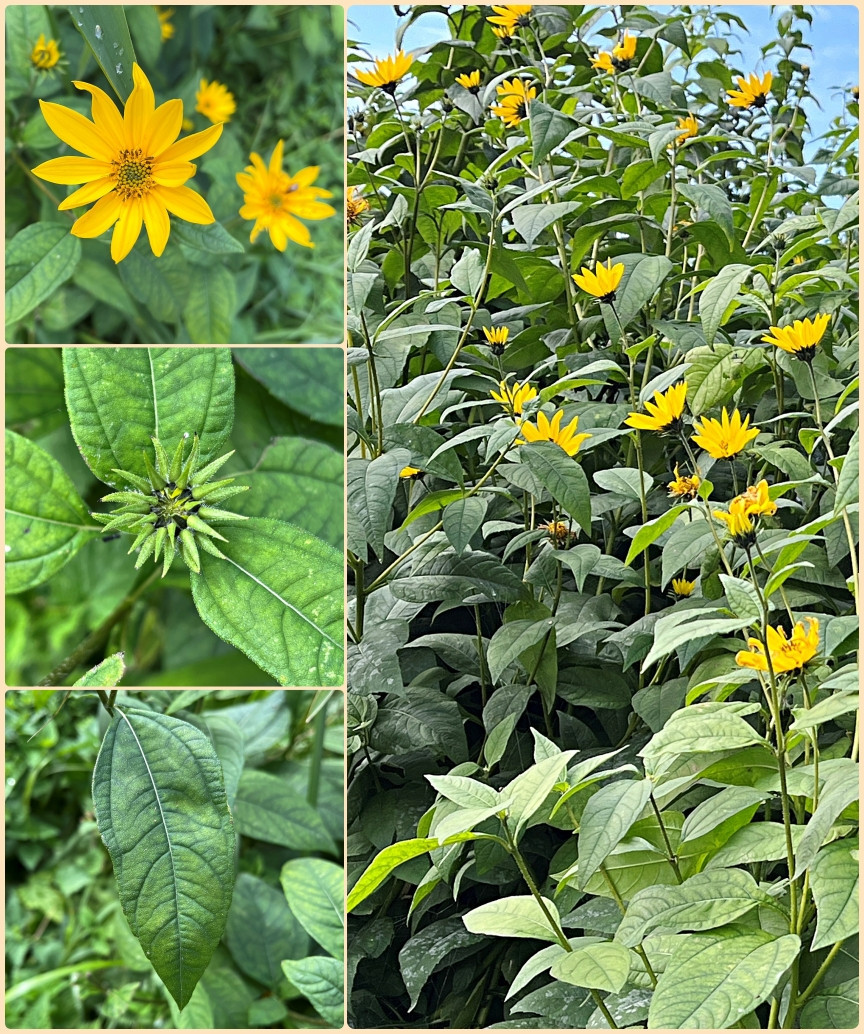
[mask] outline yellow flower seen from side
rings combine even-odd
[[[527,383],[520,385],[517,381],[511,386],[504,381],[500,382],[501,395],[493,390],[489,393],[497,401],[510,413],[517,415],[521,414],[526,403],[537,396],[537,390]]]
[[[612,58],[619,63],[628,62],[634,58],[637,44],[637,39],[629,34],[626,29],[620,42],[613,46],[612,51]]]
[[[226,86],[214,80],[209,81],[202,77],[196,96],[196,103],[195,110],[206,117],[213,124],[228,122],[236,110],[236,104],[233,94],[229,92]]]
[[[406,466],[400,471],[399,478],[408,480],[416,478],[424,472],[421,469],[410,466]]]
[[[813,319],[795,320],[790,326],[780,327],[772,326],[762,341],[771,344],[804,361],[811,362],[815,355],[816,349],[826,330],[831,317],[827,314],[819,314]]]
[[[767,626],[767,657],[765,646],[760,640],[753,638],[748,639],[749,651],[741,651],[736,654],[736,662],[739,666],[768,673],[768,656],[775,675],[799,670],[817,654],[819,645],[819,623],[816,617],[805,619],[807,623],[806,629],[803,621],[796,622],[791,637],[787,639],[785,629],[781,626]]]
[[[470,92],[475,95],[479,92],[481,85],[481,74],[479,70],[474,70],[469,73],[464,73],[456,76],[455,82]]]
[[[622,72],[627,70],[636,52],[637,38],[630,35],[629,31],[625,30],[624,34],[620,41],[613,46],[611,54],[602,50],[593,57],[591,63],[594,69],[609,73]]]
[[[664,392],[654,392],[653,401],[644,402],[648,413],[644,414],[632,412],[625,421],[627,425],[639,430],[650,430],[665,434],[681,431],[681,417],[685,406],[687,390],[687,381],[680,381]]]
[[[497,26],[507,31],[508,37],[512,37],[517,28],[529,26],[530,19],[531,5],[503,5],[499,6],[493,5],[492,8],[496,16],[488,16],[487,21],[493,26]]]
[[[759,427],[749,427],[749,415],[742,421],[740,412],[736,408],[730,418],[725,406],[722,411],[721,420],[705,417],[701,418],[701,427],[698,423],[693,426],[698,433],[690,437],[696,444],[715,459],[731,458],[743,450],[751,440],[757,437],[760,432]]]
[[[491,26],[491,30],[494,35],[503,42],[511,43],[513,36],[510,30],[504,27]]]
[[[614,73],[615,68],[611,54],[607,52],[601,51],[592,58],[591,62],[593,69],[609,73]]]
[[[60,53],[57,42],[53,39],[46,40],[44,34],[40,34],[38,39],[31,52],[30,57],[31,62],[35,68],[41,71],[46,71],[54,67],[60,59]]]
[[[483,333],[494,355],[502,355],[509,336],[509,328],[505,326],[497,327],[483,327]]]
[[[728,511],[717,510],[713,511],[714,516],[725,523],[730,537],[739,545],[745,548],[749,547],[755,542],[756,534],[755,524],[747,508],[746,504],[740,497],[736,497],[730,502]]]
[[[175,29],[171,21],[171,19],[174,13],[174,9],[165,9],[159,6],[155,7],[160,22],[161,40],[164,42],[174,37]]]
[[[677,463],[674,470],[674,480],[668,484],[668,491],[670,496],[681,498],[695,498],[701,483],[701,479],[697,474],[691,475],[681,475]]]
[[[522,444],[541,441],[548,441],[557,444],[571,457],[575,456],[583,442],[592,435],[585,433],[577,434],[578,422],[578,416],[574,418],[565,428],[561,428],[563,410],[558,410],[550,421],[542,411],[537,413],[537,424],[535,425],[528,421],[522,422],[520,430],[524,440],[518,440],[516,444]]]
[[[252,164],[236,175],[236,180],[244,194],[244,204],[239,211],[241,218],[256,220],[249,238],[253,243],[262,230],[267,230],[274,247],[283,252],[289,240],[306,247],[314,247],[308,228],[300,220],[321,220],[335,214],[335,209],[318,199],[332,197],[331,192],[312,186],[320,169],[316,166],[306,167],[292,177],[282,170],[283,144],[281,140],[275,146],[268,166],[256,152],[250,155]]]
[[[695,588],[695,582],[684,578],[677,578],[672,580],[671,585],[673,591],[676,596],[680,598],[686,598],[690,596]]]
[[[772,74],[769,70],[762,78],[753,73],[746,79],[741,76],[737,77],[738,90],[727,90],[727,99],[729,104],[734,107],[745,108],[751,107],[760,108],[765,106],[772,82]]]
[[[492,113],[502,119],[505,125],[511,128],[517,126],[528,114],[528,103],[536,97],[536,89],[519,79],[515,78],[509,81],[505,80],[495,88],[500,98],[500,103],[491,107]]]
[[[579,288],[604,303],[611,304],[615,301],[615,292],[619,285],[624,272],[624,263],[618,263],[613,266],[611,257],[605,267],[602,262],[597,262],[593,273],[588,267],[583,266],[580,274],[572,274],[572,278]]]
[[[799,254],[794,256],[792,260],[793,264],[799,265],[803,264],[805,260],[803,255]]]
[[[357,79],[365,85],[380,88],[393,95],[395,91],[396,84],[407,74],[413,62],[413,56],[407,55],[400,49],[395,55],[376,60],[372,70],[356,69],[354,73]]]
[[[190,160],[208,151],[221,136],[221,124],[177,141],[183,118],[183,103],[177,98],[156,107],[152,87],[138,64],[133,65],[134,87],[125,105],[123,117],[103,89],[75,80],[74,85],[92,95],[92,121],[73,110],[52,102],[40,101],[41,110],[50,128],[60,139],[86,157],[62,157],[49,160],[31,171],[37,176],[52,183],[69,184],[85,183],[58,206],[63,211],[95,202],[92,208],[76,220],[70,231],[78,237],[96,238],[113,226],[110,255],[116,264],[128,255],[144,225],[153,252],[158,258],[164,250],[170,233],[169,213],[201,226],[214,222],[213,214],[202,197],[183,184],[195,174],[196,167]]]
[[[369,202],[363,197],[356,193],[357,189],[355,186],[349,186],[347,190],[346,205],[346,221],[349,228],[360,223],[360,215],[370,209]]]
[[[679,146],[683,144],[689,139],[697,136],[699,128],[698,122],[694,116],[691,114],[686,117],[679,117],[678,122],[678,128],[683,132],[676,138],[675,143]]]
[[[778,510],[775,502],[771,500],[767,480],[761,479],[756,486],[750,486],[736,499],[740,499],[748,516],[774,516]]]

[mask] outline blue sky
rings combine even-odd
[[[832,118],[841,112],[851,86],[858,83],[858,7],[851,4],[831,5],[807,6],[813,17],[812,27],[803,34],[813,48],[808,59],[804,50],[794,52],[793,57],[811,67],[811,88],[823,108],[812,106],[808,112],[812,129],[817,135],[827,128]],[[768,5],[750,6],[723,5],[723,9],[736,14],[748,24],[749,33],[739,32],[734,44],[741,49],[741,55],[732,57],[731,64],[744,70],[755,69],[767,71],[771,65],[763,62],[759,48],[776,37],[776,21],[787,7],[778,5],[773,11]],[[382,57],[394,50],[394,37],[398,20],[391,5],[349,6],[349,37],[365,43],[373,57]],[[443,15],[432,13],[421,16],[407,31],[403,46],[407,50],[434,43],[447,35],[446,21]]]

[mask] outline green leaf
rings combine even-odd
[[[533,163],[535,167],[545,160],[549,155],[578,125],[576,121],[552,107],[534,99],[530,104],[530,121],[533,150]]]
[[[299,958],[308,954],[309,944],[307,936],[279,889],[248,873],[242,871],[237,878],[227,922],[226,941],[234,960],[243,972],[265,986],[275,989],[282,976],[280,962],[287,958]]]
[[[480,251],[468,247],[463,253],[460,259],[455,263],[450,271],[450,280],[454,287],[462,294],[466,296],[475,296],[480,289],[484,280],[484,258]]]
[[[5,592],[15,594],[42,583],[63,567],[88,540],[101,533],[101,527],[90,523],[87,509],[69,478],[54,458],[34,443],[7,429],[5,445],[5,500],[6,514],[5,537]]]
[[[856,766],[849,761],[844,767],[833,772],[825,779],[820,792],[818,805],[809,822],[796,852],[796,878],[802,874],[814,861],[833,824],[846,807],[858,799],[858,779]]]
[[[603,787],[588,800],[582,815],[579,833],[579,866],[576,884],[581,890],[614,848],[626,837],[630,828],[640,817],[651,795],[651,782],[647,780],[620,780]]]
[[[201,574],[191,574],[193,598],[201,618],[219,636],[239,649],[282,685],[324,687],[343,683],[343,663],[344,573],[341,554],[330,545],[289,524],[261,518],[252,518],[240,525],[230,527],[228,543],[218,543],[226,559],[201,553]]]
[[[731,202],[722,188],[715,185],[704,185],[692,183],[681,183],[678,187],[680,195],[705,212],[721,227],[731,247],[735,244],[733,213]]]
[[[852,852],[857,852],[858,839],[838,841],[827,845],[820,850],[810,869],[810,884],[817,910],[817,928],[809,950],[814,952],[856,934],[859,927],[859,906],[858,899],[859,865]]]
[[[314,858],[299,858],[290,860],[283,865],[280,876],[282,887],[292,911],[307,933],[331,955],[341,961],[344,955],[344,873],[341,867],[332,862]]]
[[[709,347],[698,346],[687,352],[687,360],[690,365],[687,371],[687,398],[691,413],[696,417],[707,411],[730,402],[749,374],[764,364],[764,355],[760,349],[746,349],[734,348],[723,342],[718,342]]]
[[[173,1022],[176,1029],[180,1030],[193,1029],[208,1030],[214,1027],[214,1019],[212,1005],[208,994],[202,982],[196,986],[189,1002],[181,1011],[173,1000],[169,998],[169,1005]]]
[[[111,86],[121,101],[125,103],[133,88],[132,66],[137,60],[122,6],[69,6],[68,10],[85,42],[92,52]]]
[[[688,508],[683,505],[675,505],[659,517],[641,526],[633,539],[625,561],[627,565],[672,526],[679,514]]]
[[[697,638],[716,635],[745,628],[750,622],[749,618],[704,617],[705,614],[719,614],[712,608],[698,608],[691,610],[675,611],[659,618],[654,628],[654,642],[648,654],[642,662],[642,671],[681,647],[687,640],[691,641]]]
[[[672,262],[663,255],[638,256],[635,266],[631,266],[616,295],[615,307],[621,327],[626,329],[650,300],[673,268]],[[612,324],[618,333],[618,324],[613,317]]]
[[[133,932],[181,1010],[187,1004],[222,935],[233,890],[235,833],[227,805],[220,764],[206,736],[190,724],[156,712],[117,708],[102,743],[93,774],[93,797],[98,828],[111,856],[123,909]]]
[[[743,579],[721,573],[719,577],[724,589],[730,609],[740,618],[747,619],[750,623],[757,622],[761,619],[762,611],[758,593],[752,583]]]
[[[759,733],[727,705],[725,710],[717,710],[704,704],[696,704],[675,712],[660,731],[654,735],[640,753],[647,761],[654,761],[663,757],[717,751],[730,751],[765,743]]]
[[[574,518],[587,535],[591,534],[590,490],[586,476],[579,463],[556,444],[551,442],[536,442],[520,447],[520,459],[540,481],[560,506]]]
[[[81,256],[81,240],[69,234],[68,225],[53,223],[35,223],[21,229],[7,244],[5,258],[6,274],[5,319],[8,326],[24,318],[51,295],[57,288],[72,276]]]
[[[554,626],[554,618],[547,618],[539,621],[521,620],[505,623],[494,634],[488,645],[487,660],[490,676],[493,682],[498,682],[504,670],[532,646],[541,641]]]
[[[483,942],[483,938],[468,931],[459,917],[454,916],[430,924],[409,939],[399,951],[399,965],[403,981],[410,996],[409,1010],[413,1010],[416,1006],[420,993],[439,962],[452,952]]]
[[[514,227],[529,247],[533,247],[535,240],[550,226],[558,220],[578,210],[581,205],[577,202],[563,202],[547,204],[532,204],[520,206],[513,211],[512,216]]]
[[[158,259],[150,253],[149,248],[135,247],[117,268],[121,280],[131,295],[145,306],[150,315],[164,322],[175,323],[179,320],[187,293],[188,266],[179,249],[169,247]]]
[[[5,382],[6,422],[9,427],[29,421],[39,421],[39,429],[49,431],[65,423],[65,404],[63,393],[62,361],[59,349],[29,347],[25,348],[11,348],[6,351]]]
[[[277,398],[291,408],[321,423],[342,428],[344,421],[343,396],[344,368],[344,355],[342,348],[318,347],[304,348],[255,348],[241,349],[236,352],[237,361]]]
[[[485,784],[465,776],[451,775],[435,776],[427,775],[427,779],[437,792],[462,808],[483,808],[496,806],[503,799],[495,789]]]
[[[171,229],[179,242],[200,251],[210,254],[221,254],[244,253],[245,249],[242,243],[235,238],[218,222],[205,225],[194,224],[183,221],[177,221]]]
[[[859,431],[857,427],[849,444],[849,450],[846,456],[838,480],[833,513],[838,514],[846,507],[858,502],[859,494]]]
[[[212,458],[230,433],[233,416],[234,380],[230,349],[131,348],[63,348],[63,359],[67,402],[73,436],[88,466],[99,479],[114,487],[122,482],[112,468],[122,469],[146,478],[147,472],[142,452],[153,458],[151,436],[157,436],[167,448],[173,448],[184,433],[200,435],[200,461]]]
[[[318,851],[335,854],[336,847],[317,812],[303,798],[298,798],[280,778],[267,772],[247,768],[241,776],[234,807],[234,813],[237,829],[242,835],[303,852]]]
[[[232,809],[244,764],[244,741],[239,726],[228,716],[222,713],[210,713],[205,716],[207,727],[222,768],[228,805]]]
[[[379,559],[383,557],[385,535],[390,527],[390,514],[399,481],[399,475],[410,459],[410,451],[403,449],[397,449],[379,456],[371,461],[356,457],[348,459],[347,474],[347,503],[349,512],[361,526],[367,541]]]
[[[841,984],[826,988],[807,1002],[801,1012],[798,1025],[803,1029],[832,1030],[856,1027],[859,1021],[859,979],[856,977]]]
[[[653,478],[643,472],[640,476],[638,468],[616,467],[617,468],[600,470],[594,473],[593,478],[597,485],[607,491],[622,495],[635,501],[639,501],[643,494],[647,494],[653,486]]]
[[[613,942],[606,942],[577,949],[556,959],[551,966],[551,974],[554,978],[577,986],[609,991],[615,993],[621,990],[628,981],[632,954],[627,948]]]
[[[125,672],[124,657],[122,651],[107,658],[92,668],[83,676],[75,682],[73,686],[106,687],[112,687],[118,685]]]
[[[725,867],[762,861],[786,860],[786,849],[785,827],[780,822],[761,822],[736,830],[728,839],[706,862],[706,868]],[[794,850],[804,832],[804,827],[792,825],[791,830]]]
[[[728,1029],[767,999],[800,950],[800,939],[793,935],[774,938],[762,931],[740,935],[728,930],[711,934],[695,934],[682,940],[659,979],[649,1008],[648,1028],[695,1029]]]
[[[508,818],[514,840],[518,840],[522,832],[536,812],[541,808],[555,785],[564,777],[566,766],[577,751],[569,750],[555,754],[537,762],[518,775],[502,789],[502,797],[508,801]]]
[[[486,515],[488,504],[486,499],[476,496],[458,499],[446,506],[442,518],[444,532],[451,544],[458,554],[463,553],[471,539],[481,526]]]
[[[730,263],[708,282],[702,291],[699,304],[700,317],[707,345],[713,345],[717,331],[722,324],[728,307],[752,272],[751,267],[741,263]]]
[[[523,590],[522,581],[491,554],[476,552],[458,557],[446,554],[438,557],[418,570],[402,573],[390,583],[391,592],[396,598],[413,602],[431,602],[446,599],[461,599],[481,593],[490,598],[500,601],[514,601],[522,597]]]
[[[344,962],[321,956],[312,956],[296,961],[287,960],[282,962],[282,969],[284,974],[294,987],[302,993],[326,1022],[334,1027],[342,1027],[345,1018],[344,999]]]
[[[469,932],[494,936],[537,939],[555,942],[557,937],[538,901],[532,895],[503,897],[483,904],[462,915],[462,919]],[[556,905],[547,898],[543,898],[546,908],[556,922],[560,919]]]
[[[235,276],[221,264],[213,263],[202,266],[197,266],[187,285],[183,318],[191,339],[196,344],[218,344],[228,342],[231,335],[231,322],[237,306]]]

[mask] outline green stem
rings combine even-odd
[[[551,914],[515,841],[505,817],[502,822],[509,852],[514,859],[528,887],[530,892],[537,902],[557,940],[567,952],[572,952],[573,949],[558,922]]]
[[[667,833],[660,809],[659,809],[652,793],[649,798],[651,805],[657,819],[666,849],[667,853],[667,860],[674,872],[679,884],[684,882],[678,863],[677,858],[673,849]]]
[[[317,806],[324,749],[324,743],[326,731],[326,720],[329,701],[329,696],[313,719],[314,731],[313,745],[310,760],[309,775],[306,798],[308,804],[314,808]]]

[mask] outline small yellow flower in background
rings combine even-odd
[[[791,638],[787,639],[786,633],[782,626],[767,626],[767,645],[772,667],[775,674],[782,674],[799,670],[817,654],[819,643],[819,622],[816,617],[804,619],[808,622],[806,630],[803,621],[797,622],[793,629]],[[767,673],[769,669],[764,643],[754,638],[748,639],[749,651],[741,651],[736,654],[736,662],[739,666]]]
[[[631,61],[635,55],[637,43],[636,37],[631,37],[629,31],[625,30],[623,37],[620,42],[613,46],[612,53],[613,63],[617,62],[619,65],[625,62]]]
[[[679,431],[681,427],[681,418],[686,400],[687,382],[681,381],[672,386],[664,393],[658,391],[654,393],[653,400],[644,402],[649,414],[630,413],[625,422],[628,426],[641,430],[650,430],[665,434]]]
[[[676,145],[682,145],[686,140],[697,136],[699,128],[696,118],[691,113],[686,117],[679,117],[678,122],[678,128],[684,131],[675,140]]]
[[[610,304],[615,301],[615,292],[621,281],[625,267],[621,262],[613,266],[611,257],[605,267],[601,261],[597,263],[593,273],[588,267],[583,266],[580,274],[572,274],[572,279],[582,290],[603,302]]]
[[[611,54],[601,51],[592,58],[591,64],[594,69],[610,73],[614,73],[615,69]]]
[[[399,477],[402,479],[409,479],[416,478],[424,472],[420,468],[416,468],[411,466],[405,466],[400,472]]]
[[[202,78],[196,96],[196,103],[195,110],[206,117],[214,124],[228,122],[236,110],[236,103],[234,97],[223,84]]]
[[[671,585],[673,591],[676,596],[680,598],[685,598],[691,595],[695,587],[695,582],[684,578],[677,578],[672,580]]]
[[[563,417],[563,410],[558,410],[550,422],[542,411],[537,413],[537,422],[536,426],[529,421],[522,422],[520,430],[525,439],[517,440],[517,444],[523,444],[540,441],[550,441],[560,446],[572,458],[578,451],[583,441],[592,436],[586,433],[577,434],[578,416],[574,418],[563,430],[560,425]]]
[[[713,511],[714,516],[725,523],[730,537],[739,545],[746,548],[752,545],[756,538],[756,526],[743,499],[739,495],[730,502],[728,511],[717,510]]]
[[[493,398],[500,403],[507,411],[517,415],[521,414],[526,403],[537,396],[537,390],[527,383],[520,385],[517,381],[511,386],[504,381],[500,382],[501,395],[493,390],[490,393]]]
[[[500,98],[500,104],[491,106],[492,113],[502,119],[505,125],[512,128],[516,126],[527,117],[528,109],[528,103],[536,97],[536,89],[519,79],[515,78],[509,81],[505,80],[495,88]]]
[[[552,521],[542,525],[557,548],[567,545],[571,539],[576,537],[572,532],[568,524],[562,521]]]
[[[481,74],[479,70],[473,70],[472,72],[460,74],[456,77],[455,82],[470,92],[475,95],[479,92],[481,85]]]
[[[826,330],[831,316],[827,314],[819,314],[813,319],[796,320],[792,325],[783,327],[770,327],[769,334],[763,337],[761,341],[774,345],[798,358],[807,362],[812,362],[818,345]]]
[[[715,459],[731,458],[743,450],[751,440],[758,436],[760,429],[756,427],[749,427],[749,414],[742,422],[740,413],[736,408],[730,418],[725,406],[720,420],[705,417],[701,418],[701,426],[695,423],[694,428],[698,433],[690,437],[695,443]]]
[[[374,64],[374,70],[355,69],[354,74],[359,81],[366,85],[383,89],[387,93],[394,94],[396,85],[408,72],[413,62],[413,56],[407,55],[400,49],[394,56],[376,60]]]
[[[748,80],[741,76],[737,77],[739,90],[727,90],[727,99],[730,106],[743,108],[750,107],[760,108],[765,106],[772,82],[772,74],[769,70],[761,79],[755,73],[750,75]]]
[[[675,478],[672,482],[668,483],[668,491],[670,496],[684,498],[693,498],[697,495],[701,480],[698,475],[681,475],[679,471],[679,466],[676,464],[674,471]]]
[[[100,88],[74,80],[73,85],[92,94],[92,121],[72,109],[52,102],[40,101],[41,110],[51,130],[66,144],[85,155],[51,159],[31,171],[51,183],[68,184],[85,183],[58,206],[61,211],[96,202],[90,210],[78,218],[70,230],[76,237],[95,238],[114,226],[110,252],[115,264],[127,256],[145,225],[153,254],[160,257],[167,243],[170,230],[169,213],[193,223],[204,225],[215,222],[211,209],[200,195],[183,185],[197,170],[190,160],[208,151],[221,136],[221,124],[178,141],[183,115],[183,101],[174,98],[156,108],[154,93],[147,77],[137,64],[133,64],[134,87],[126,102],[123,117],[109,96]]]
[[[754,486],[750,486],[740,495],[735,498],[741,500],[745,510],[749,516],[774,516],[777,511],[777,504],[770,498],[768,482],[763,478]]]
[[[35,68],[42,71],[46,71],[54,67],[58,62],[60,58],[60,54],[57,42],[54,39],[46,40],[44,34],[40,35],[30,54],[30,60]]]
[[[859,85],[853,86],[851,91],[853,95],[854,100],[857,102],[859,99]]]
[[[283,252],[289,239],[305,247],[314,247],[308,228],[299,219],[319,220],[335,215],[335,209],[317,199],[332,197],[331,192],[312,186],[320,169],[314,166],[303,168],[293,178],[282,170],[283,144],[281,140],[275,145],[268,167],[257,153],[250,154],[252,165],[236,175],[236,180],[244,194],[244,206],[238,211],[242,218],[256,220],[249,238],[253,243],[262,230],[267,230],[274,247]]]
[[[531,5],[507,5],[497,6],[493,5],[492,8],[496,16],[488,16],[487,21],[493,26],[498,26],[507,32],[508,38],[512,37],[518,27],[528,27],[530,20]]]
[[[347,224],[349,228],[353,225],[359,225],[360,221],[360,215],[370,208],[369,202],[363,197],[354,192],[358,189],[354,186],[349,186],[347,191],[346,204],[346,216]]]
[[[503,354],[505,346],[509,336],[509,328],[505,326],[491,328],[485,327],[481,328],[494,355],[499,356]]]
[[[804,257],[800,254],[794,256],[792,260],[793,264],[800,265],[804,263]]]
[[[161,40],[164,42],[174,37],[175,29],[171,21],[175,9],[164,9],[157,5],[155,9],[159,18],[161,34]]]
[[[184,131],[189,132],[194,129],[194,123],[192,119],[184,117],[181,124],[181,129]]]

